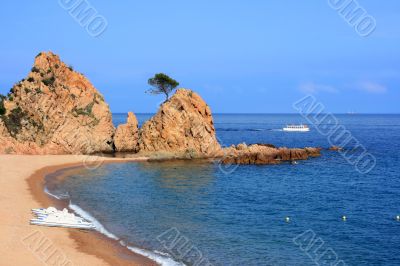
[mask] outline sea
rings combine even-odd
[[[162,265],[394,265],[400,265],[400,115],[362,114],[333,114],[339,124],[334,126],[350,135],[357,144],[354,149],[348,148],[341,152],[324,149],[320,157],[294,163],[284,163],[277,165],[258,165],[224,166],[217,161],[213,163],[201,161],[137,162],[110,164],[103,164],[95,168],[82,168],[72,172],[68,178],[57,180],[52,177],[47,178],[49,193],[60,198],[68,198],[72,210],[96,223],[97,230],[118,241],[124,246],[153,259]],[[296,114],[214,114],[214,121],[218,139],[223,146],[241,143],[265,143],[286,147],[318,147],[327,148],[337,143],[332,136],[323,134],[320,124],[311,124],[306,118]],[[281,130],[286,124],[308,124],[312,130],[307,133],[285,132]],[[364,154],[360,150],[368,154],[368,167],[360,167],[352,155]],[[113,120],[116,125],[126,122],[126,114],[113,114]],[[137,114],[140,125],[153,114]]]

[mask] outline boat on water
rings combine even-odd
[[[282,131],[293,132],[309,132],[310,130],[310,128],[306,125],[300,124],[302,125],[288,125],[282,129],[284,130]]]
[[[95,226],[90,222],[80,217],[79,217],[72,213],[69,213],[67,209],[60,211],[52,207],[45,209],[32,209],[32,211],[36,217],[30,220],[30,224],[35,225],[54,227],[76,228],[79,229],[86,229],[88,230],[95,229]]]

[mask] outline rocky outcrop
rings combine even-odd
[[[138,122],[136,116],[131,112],[129,112],[128,115],[126,124],[119,125],[116,130],[116,132],[114,138],[114,142],[116,151],[121,152],[137,152],[139,147],[138,148],[139,133],[138,126]]]
[[[344,149],[342,147],[336,146],[332,146],[327,150],[334,151],[341,151]]]
[[[268,145],[264,145],[256,144],[248,146],[244,144],[239,144],[239,145],[230,147],[223,150],[224,154],[221,160],[223,164],[276,164],[280,163],[284,161],[305,160],[311,157],[315,157],[320,156],[320,148],[304,148],[303,149],[295,148],[290,149],[288,148],[275,148]]]
[[[113,142],[114,128],[110,111],[102,96],[84,76],[62,62],[58,56],[50,52],[39,53],[35,59],[34,65],[26,78],[14,85],[4,103],[6,113],[0,118],[0,153],[37,154],[88,154],[98,152],[113,152]]]
[[[162,104],[157,114],[144,124],[140,130],[139,148],[141,152],[164,152],[173,154],[178,156],[183,156],[192,158],[203,157],[214,157],[216,153],[220,152],[221,148],[216,138],[213,120],[210,108],[197,93],[186,89],[179,89],[169,100]]]

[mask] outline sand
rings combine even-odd
[[[52,204],[57,204],[43,192],[43,179],[46,174],[67,167],[83,165],[89,161],[96,163],[100,161],[104,163],[139,160],[143,160],[147,158],[123,159],[69,155],[41,155],[37,156],[21,155],[0,155],[0,265],[125,265],[157,265],[141,255],[134,254],[115,242],[96,232],[61,228],[52,228],[29,225],[29,219],[33,217],[30,212],[31,208],[46,207]]]

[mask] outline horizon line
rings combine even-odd
[[[257,113],[253,113],[247,112],[241,113],[231,112],[233,113],[223,112],[216,112],[211,115],[302,115],[299,113]],[[320,114],[326,114],[345,115],[400,115],[400,113],[352,113],[332,112],[326,112]],[[155,114],[158,112],[132,112],[135,114]],[[126,114],[132,111],[128,111],[126,112],[110,112],[113,114]],[[318,113],[316,113],[311,113],[308,115],[314,115]]]

